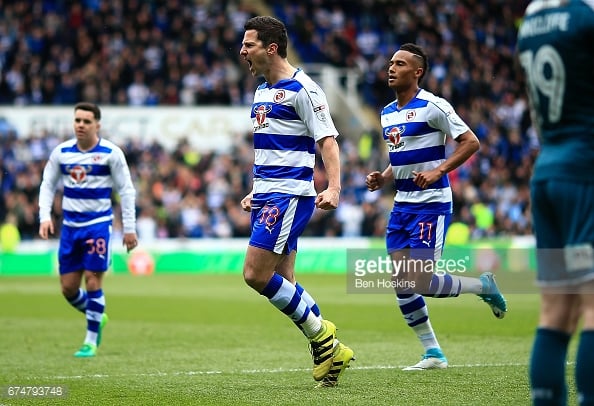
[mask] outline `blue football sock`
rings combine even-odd
[[[594,371],[594,330],[586,330],[581,333],[577,351],[575,375],[578,395],[578,404],[581,406],[590,406],[594,405],[594,387],[593,383]]]
[[[425,296],[437,298],[454,297],[459,296],[461,289],[461,283],[459,278],[455,278],[448,274],[442,275],[433,274],[429,287],[429,292]]]
[[[297,291],[301,296],[301,297],[310,308],[311,311],[316,317],[321,318],[321,313],[317,304],[313,298],[300,284],[296,282],[295,287]],[[303,333],[305,336],[305,332],[302,326],[298,321],[294,321],[294,323]]]
[[[76,295],[70,298],[66,297],[66,299],[69,303],[71,305],[78,310],[83,313],[87,312],[86,311],[88,298],[87,293],[84,289],[80,288],[79,289]]]
[[[87,323],[87,334],[85,339],[85,343],[90,343],[97,344],[97,336],[102,316],[105,310],[105,297],[101,288],[99,290],[87,292],[88,298],[86,313]]]
[[[317,304],[313,298],[300,284],[296,282],[295,287],[302,298],[307,304],[310,308],[313,313],[318,317],[321,317],[321,313],[319,308]]]
[[[277,273],[274,273],[271,279],[261,293],[264,296],[268,298],[269,302],[288,316],[297,325],[302,328],[305,335],[310,338],[317,334],[322,326],[321,321],[311,310],[307,303],[301,296],[298,290],[294,285]]]
[[[565,376],[565,368],[567,353],[567,349],[571,336],[564,332],[550,329],[538,328],[536,332],[532,350],[529,371],[532,400],[534,406],[542,406],[565,405],[567,401],[567,388]]]
[[[438,341],[431,324],[427,307],[423,296],[413,293],[397,293],[397,302],[400,310],[408,326],[412,328],[426,351],[430,349],[439,349],[440,347]]]

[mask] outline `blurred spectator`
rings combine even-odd
[[[124,147],[138,195],[138,235],[144,242],[160,238],[247,237],[250,231],[249,214],[240,210],[239,201],[251,188],[251,169],[253,158],[250,133],[242,137],[238,137],[231,152],[196,153],[186,140],[181,140],[173,151],[167,151],[157,143],[145,144],[140,140],[129,141]],[[474,171],[479,171],[480,160],[475,159],[474,167],[468,168],[468,175],[463,175],[464,167],[452,174],[452,187],[454,195],[455,219],[469,225],[473,238],[501,235],[526,234],[530,232],[527,185],[518,186],[517,176],[508,171],[490,171],[488,177],[476,176]],[[352,143],[339,137],[343,163],[343,185],[341,203],[338,210],[331,212],[316,210],[306,234],[310,236],[366,236],[383,237],[387,215],[391,205],[390,199],[380,199],[366,191],[363,184],[366,163],[357,159],[358,150]],[[60,140],[49,134],[45,137],[33,137],[25,139],[2,139],[0,146],[5,155],[2,161],[2,198],[0,202],[0,221],[9,214],[15,215],[23,240],[37,238],[37,200],[41,169],[49,150]],[[316,187],[320,191],[325,183],[323,168],[317,166],[316,171]],[[370,161],[383,154],[373,145]],[[520,178],[527,182],[528,171],[519,171]],[[59,223],[61,210],[57,207],[55,221]]]
[[[230,104],[230,100],[237,100],[236,93],[253,92],[252,82],[246,78],[250,73],[239,67],[238,49],[243,35],[243,23],[255,14],[249,2],[238,0],[224,0],[216,2],[182,2],[178,0],[149,2],[125,1],[48,2],[37,0],[0,3],[0,103],[16,105],[49,104],[70,104],[81,99],[91,100],[103,104],[138,105],[179,104]],[[184,78],[193,70],[198,70],[199,81],[186,86]],[[193,94],[186,94],[192,88]]]
[[[131,106],[139,106],[146,105],[148,100],[150,91],[148,86],[146,85],[144,72],[140,71],[136,71],[134,74],[134,78],[133,83],[129,85],[127,89],[127,93],[128,101]]]

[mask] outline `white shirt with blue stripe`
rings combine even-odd
[[[299,68],[291,78],[282,80],[272,86],[265,82],[256,89],[251,114],[253,124],[255,157],[253,171],[253,194],[278,193],[303,196],[316,196],[313,179],[315,160],[315,143],[326,136],[336,137],[338,133],[331,117],[325,93],[311,78]]]
[[[424,190],[413,183],[413,171],[419,172],[434,169],[445,161],[445,146],[447,134],[454,139],[470,129],[447,101],[423,89],[419,89],[415,97],[406,105],[399,109],[397,100],[389,104],[382,109],[380,117],[383,130],[383,137],[388,146],[389,156],[397,192],[394,199],[396,209],[407,212],[418,213],[446,214],[452,212],[452,194],[447,174]]]
[[[41,222],[50,220],[52,207],[57,187],[61,180],[63,187],[63,198],[62,202],[63,218],[63,224],[72,227],[83,227],[113,220],[112,200],[112,191],[114,186],[121,199],[123,229],[124,233],[136,233],[135,216],[135,198],[136,192],[131,179],[130,172],[123,151],[113,143],[100,137],[96,146],[90,150],[84,152],[79,150],[75,139],[60,143],[51,153],[43,173],[43,178],[40,188],[39,202]]]

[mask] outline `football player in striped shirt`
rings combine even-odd
[[[82,102],[74,106],[74,128],[75,138],[62,143],[54,148],[44,169],[39,198],[40,237],[46,239],[56,231],[51,214],[55,195],[59,186],[63,186],[62,208],[63,220],[61,229],[58,255],[60,280],[63,295],[72,306],[86,315],[87,331],[82,347],[73,355],[77,357],[94,357],[101,342],[102,331],[108,319],[105,309],[105,299],[102,287],[102,279],[110,264],[113,210],[112,205],[112,192],[115,188],[121,199],[122,217],[124,231],[123,244],[129,252],[137,246],[135,219],[135,190],[123,151],[113,143],[99,136],[101,113],[99,107],[92,103]],[[84,275],[85,288],[80,287]]]
[[[387,249],[394,264],[401,265],[398,272],[393,272],[398,305],[407,323],[415,332],[426,351],[420,362],[404,370],[444,369],[448,364],[431,325],[424,296],[440,298],[457,296],[463,293],[474,293],[487,303],[497,318],[503,318],[507,310],[506,302],[497,287],[492,273],[486,271],[477,278],[464,277],[445,272],[433,272],[435,263],[441,256],[446,233],[452,213],[452,194],[447,174],[462,164],[479,149],[479,141],[473,132],[462,120],[447,101],[419,87],[420,82],[428,70],[428,60],[424,51],[418,44],[403,44],[389,61],[388,76],[388,86],[396,93],[396,100],[384,107],[380,115],[383,132],[383,138],[388,148],[390,163],[383,172],[374,171],[365,178],[369,191],[379,190],[386,182],[393,182],[396,192],[386,234]],[[458,142],[455,151],[446,159],[445,152],[446,135]]]
[[[287,30],[282,22],[270,16],[258,16],[247,21],[240,54],[247,63],[253,76],[263,76],[266,81],[256,88],[251,114],[253,124],[255,157],[253,171],[253,190],[241,201],[242,209],[251,212],[252,231],[245,259],[243,273],[246,283],[292,320],[309,340],[314,363],[313,376],[320,386],[336,386],[340,375],[348,366],[354,355],[351,349],[337,340],[335,324],[321,317],[319,308],[312,296],[296,281],[294,270],[298,238],[303,232],[315,209],[332,210],[338,208],[340,187],[339,148],[335,138],[339,135],[332,120],[324,91],[304,72],[292,66],[287,59]],[[319,193],[315,190],[313,180],[316,144],[319,149],[324,164],[328,182],[327,188]]]

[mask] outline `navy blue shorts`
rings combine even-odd
[[[531,204],[533,223],[537,246],[537,280],[540,286],[561,286],[574,285],[594,278],[594,217],[592,209],[594,205],[594,183],[552,179],[543,181],[533,181],[531,185]]]

